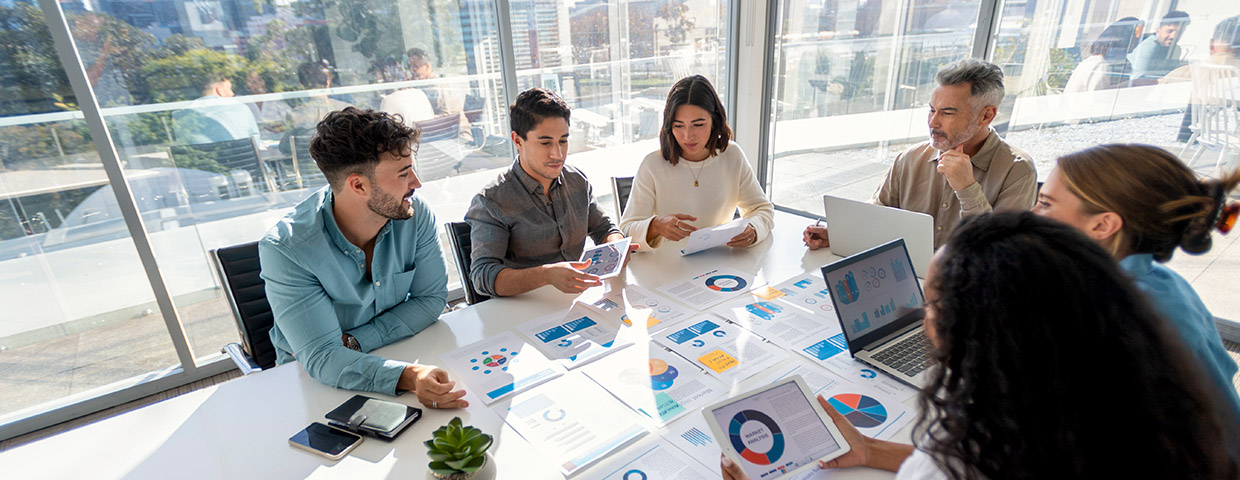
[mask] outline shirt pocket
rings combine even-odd
[[[397,273],[379,281],[375,286],[377,309],[380,312],[385,311],[407,300],[410,294],[414,279],[416,270],[410,270],[406,272]]]

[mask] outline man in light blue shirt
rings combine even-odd
[[[1162,18],[1158,27],[1154,34],[1143,39],[1127,57],[1132,66],[1132,77],[1133,81],[1144,80],[1155,80],[1163,77],[1176,68],[1186,63],[1181,60],[1182,51],[1178,43],[1190,21],[1189,15],[1181,11],[1171,11]]]
[[[434,323],[445,307],[447,279],[434,216],[427,205],[412,193],[421,185],[412,168],[412,155],[420,134],[386,113],[350,107],[330,113],[318,124],[308,149],[330,185],[311,195],[269,231],[259,244],[262,274],[274,316],[271,337],[281,364],[296,360],[316,379],[334,387],[392,394],[413,391],[423,404],[433,408],[465,408],[464,391],[455,390],[445,371],[437,367],[384,359],[367,353],[413,335]]]
[[[211,79],[204,85],[201,97],[193,101],[188,107],[173,114],[173,127],[177,143],[190,145],[244,139],[259,136],[259,128],[250,108],[235,99],[231,81],[226,78],[221,77]]]

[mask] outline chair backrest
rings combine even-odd
[[[465,292],[466,302],[472,305],[490,299],[490,297],[479,293],[474,287],[470,278],[471,248],[470,225],[465,222],[447,222],[445,227],[456,262],[457,269]]]
[[[252,137],[242,139],[200,144],[184,145],[174,145],[169,148],[169,155],[176,164],[179,157],[186,159],[193,157],[197,159],[207,158],[214,161],[227,170],[243,170],[249,173],[256,184],[269,191],[275,191],[274,179],[267,171],[265,164],[260,160],[257,141]]]
[[[1240,79],[1240,69],[1231,66],[1200,63],[1190,66],[1193,80],[1192,96],[1190,105],[1192,128],[1198,133],[1198,141],[1208,145],[1219,146],[1232,146],[1240,143]]]
[[[266,369],[275,365],[275,350],[268,333],[273,325],[274,317],[265,295],[265,283],[260,276],[260,262],[257,242],[243,244],[211,250],[211,255],[227,298],[235,316],[240,337],[245,351],[259,367]]]
[[[615,204],[617,215],[623,215],[627,202],[631,192],[634,177],[612,177],[613,197]],[[620,220],[616,219],[617,223]]]
[[[416,121],[414,122],[421,131],[420,142],[425,143],[448,139],[455,140],[459,134],[461,115],[458,113],[452,113],[438,116],[424,121]]]
[[[327,184],[326,178],[319,169],[309,152],[309,146],[313,135],[292,135],[289,137],[290,143],[290,149],[292,157],[292,162],[295,168],[295,172],[302,181],[301,188],[317,188]]]

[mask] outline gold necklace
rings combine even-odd
[[[694,173],[694,169],[686,165],[694,179],[694,188],[699,187],[699,184],[698,179],[700,175],[702,168],[698,168],[697,171],[698,170],[696,174]]]

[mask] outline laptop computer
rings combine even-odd
[[[933,255],[933,217],[927,214],[824,195],[825,218],[829,229],[830,250],[835,254],[844,257],[850,256],[897,238],[905,238],[913,264],[924,276]]]
[[[896,239],[825,266],[821,269],[845,337],[849,352],[852,356],[915,388],[921,388],[931,363],[928,357],[931,347],[922,325],[924,297],[903,239]]]

